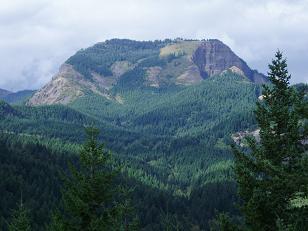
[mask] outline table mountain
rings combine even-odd
[[[177,86],[198,85],[205,79],[215,76],[227,71],[235,73],[243,77],[243,80],[258,83],[262,83],[266,82],[266,77],[252,69],[226,45],[217,39],[203,40],[184,40],[180,39],[172,40],[169,39],[156,41],[137,41],[125,39],[112,39],[95,45],[86,49],[82,49],[68,59],[60,68],[58,73],[53,77],[51,81],[33,95],[28,101],[28,105],[61,104],[67,104],[72,102],[76,99],[90,92],[100,95],[108,99],[123,103],[121,96],[121,91],[134,89],[138,88],[143,89],[164,89],[173,88]]]

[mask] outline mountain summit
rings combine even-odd
[[[68,59],[60,68],[58,73],[53,77],[51,81],[33,95],[28,101],[28,105],[58,104],[67,104],[88,93],[94,93],[115,101],[122,103],[121,95],[117,93],[121,90],[137,88],[167,88],[172,86],[189,85],[196,85],[200,83],[205,79],[229,71],[241,76],[246,80],[257,83],[262,83],[266,82],[266,77],[254,70],[250,69],[246,63],[240,58],[226,45],[217,39],[203,40],[184,40],[180,39],[172,40],[168,39],[161,41],[136,41],[125,39],[112,39],[95,45],[86,49],[82,49]]]

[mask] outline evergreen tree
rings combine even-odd
[[[213,231],[241,231],[233,222],[228,214],[224,213],[220,213],[211,221],[210,222],[210,230]]]
[[[239,194],[243,203],[241,208],[245,218],[247,229],[261,231],[278,230],[282,227],[288,227],[288,229],[303,230],[308,224],[307,218],[303,216],[294,216],[294,214],[303,213],[307,208],[303,207],[294,209],[290,204],[290,200],[299,192],[305,191],[307,187],[307,174],[302,163],[305,156],[303,141],[305,133],[301,132],[302,124],[301,115],[299,112],[302,107],[303,100],[300,96],[289,84],[290,76],[288,73],[286,59],[282,58],[282,53],[278,51],[275,56],[275,58],[269,66],[270,70],[268,74],[271,85],[265,85],[263,91],[263,99],[257,102],[256,118],[260,128],[260,143],[251,137],[247,139],[249,148],[249,152],[241,151],[234,147],[235,159],[235,172],[239,190]]]
[[[129,211],[127,201],[121,197],[121,188],[115,185],[115,176],[119,172],[112,167],[111,153],[105,150],[102,144],[97,143],[99,131],[94,128],[86,128],[87,139],[80,153],[80,162],[78,168],[70,164],[70,175],[64,178],[64,188],[62,195],[63,208],[54,214],[49,230],[78,230],[82,231],[91,230],[124,230],[130,225],[126,219]]]
[[[31,224],[29,216],[29,212],[23,204],[22,202],[21,202],[17,209],[13,211],[11,222],[8,226],[8,230],[11,231],[30,231],[31,229]]]

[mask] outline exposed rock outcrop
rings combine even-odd
[[[126,85],[128,90],[132,87],[151,87],[155,88],[168,87],[174,85],[193,85],[200,84],[205,78],[209,77],[230,71],[238,75],[243,76],[243,80],[250,81],[257,83],[262,83],[266,81],[266,77],[256,71],[250,69],[246,63],[241,59],[227,46],[219,40],[208,40],[204,41],[194,40],[175,40],[152,42],[141,42],[129,40],[111,40],[80,51],[67,60],[60,68],[59,72],[53,77],[51,81],[33,95],[27,103],[28,105],[59,104],[67,104],[84,95],[91,92],[121,103],[125,101],[118,93],[110,90],[120,82],[120,88]]]
[[[241,131],[236,133],[231,136],[234,142],[238,145],[243,146],[241,147],[246,146],[245,139],[246,137],[253,136],[256,140],[258,143],[260,140],[260,129],[257,129],[253,131]]]
[[[111,70],[113,74],[113,76],[114,76],[118,78],[119,77],[128,71],[134,68],[134,65],[127,61],[117,61],[111,66]]]
[[[199,83],[203,80],[200,74],[197,66],[196,65],[192,65],[188,67],[187,67],[184,73],[177,77],[176,82],[176,84],[183,85],[194,85]]]
[[[266,82],[266,77],[256,71],[250,69],[246,63],[233,52],[230,48],[220,41],[215,39],[210,39],[202,42],[193,55],[193,59],[194,63],[198,66],[201,76],[205,78],[222,73],[224,70],[235,67],[242,71],[246,77],[248,77],[252,81],[257,83],[261,83]]]
[[[78,72],[74,70],[72,66],[67,64],[65,64],[60,67],[58,74],[54,76],[50,82],[38,91],[31,97],[27,103],[29,105],[40,105],[44,104],[48,105],[53,104],[65,104],[75,99],[83,94],[80,84],[75,84],[76,81],[83,79],[83,77]]]
[[[107,90],[110,84],[105,82],[102,76],[98,77],[95,73],[91,74],[95,77],[91,81],[86,78],[81,74],[74,69],[72,65],[68,64],[63,64],[60,68],[59,73],[54,76],[51,81],[38,91],[31,97],[27,103],[27,105],[40,105],[63,104],[67,104],[71,102],[81,96],[85,94],[86,91],[91,91],[95,93],[103,96],[107,98],[111,98]]]
[[[146,74],[146,80],[145,85],[157,88],[159,88],[161,83],[160,82],[159,75],[162,69],[161,67],[155,66],[156,67],[151,67],[147,69]]]

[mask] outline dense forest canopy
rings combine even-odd
[[[145,85],[146,69],[151,66],[163,67],[168,66],[168,78],[172,79],[177,71],[187,60],[183,57],[188,54],[180,52],[160,58],[160,49],[168,44],[174,44],[173,40],[142,42],[115,39],[104,42],[77,53],[66,61],[91,82],[93,77],[93,70],[104,77],[112,75],[112,65],[116,62],[126,61],[138,64],[120,76],[117,83],[110,91],[112,98],[89,90],[67,105],[28,106],[23,103],[29,96],[30,92],[11,98],[11,105],[8,99],[0,102],[0,178],[4,179],[0,184],[0,229],[6,230],[11,214],[11,210],[18,207],[22,191],[24,204],[29,210],[34,230],[45,230],[53,211],[60,200],[62,184],[59,172],[69,173],[68,162],[78,165],[78,154],[85,139],[84,128],[90,126],[100,129],[99,141],[105,143],[105,148],[111,151],[116,165],[122,166],[117,182],[133,189],[131,197],[142,230],[209,230],[210,221],[221,212],[226,212],[235,217],[240,215],[235,203],[239,201],[233,171],[234,163],[230,145],[235,137],[245,134],[254,134],[258,127],[254,111],[256,102],[261,94],[261,85],[251,81],[240,73],[228,70],[204,79],[197,85],[177,85],[166,82],[158,88]],[[294,87],[304,93],[307,100],[307,84],[300,84]],[[122,100],[114,100],[119,94]],[[240,143],[243,149],[247,148],[244,143]]]
[[[233,163],[227,160],[231,158],[230,149],[227,144],[231,142],[231,134],[249,128],[254,129],[253,105],[260,92],[260,86],[252,83],[233,73],[226,74],[205,80],[201,85],[159,91],[154,89],[132,90],[125,92],[126,101],[124,105],[110,101],[98,95],[90,94],[83,97],[68,106],[41,106],[37,107],[19,106],[11,106],[2,102],[1,111],[2,118],[0,122],[5,143],[3,157],[10,155],[14,158],[26,158],[18,155],[20,151],[24,152],[23,156],[29,155],[27,161],[31,162],[32,158],[43,158],[36,161],[45,165],[36,167],[38,176],[42,170],[49,176],[54,193],[47,193],[48,197],[37,198],[39,202],[47,201],[51,207],[53,202],[59,198],[57,188],[59,184],[55,169],[63,168],[69,157],[62,154],[64,150],[60,150],[51,156],[37,156],[35,150],[43,148],[49,150],[63,141],[75,147],[84,140],[84,126],[94,125],[101,130],[100,138],[114,154],[117,160],[124,164],[123,173],[136,188],[133,197],[143,199],[135,201],[143,225],[158,231],[163,223],[162,213],[169,213],[172,218],[173,222],[180,222],[181,217],[186,217],[183,226],[198,225],[202,228],[208,227],[207,221],[215,215],[215,210],[226,210],[234,212],[232,204],[235,199],[235,190],[230,169]],[[9,211],[17,202],[20,188],[16,186],[14,195],[11,199],[5,198],[9,203],[4,211],[3,219],[8,219]],[[42,148],[39,143],[28,149],[20,149],[18,145],[25,145],[31,137],[36,137],[37,142],[46,142]],[[29,192],[23,192],[29,198],[32,190],[37,190],[43,187],[43,182],[35,181],[29,185]],[[10,173],[12,177],[22,176],[28,180],[28,175],[10,170],[4,174]],[[37,225],[48,221],[47,215],[39,218],[35,215],[34,220]],[[17,136],[19,141],[13,145],[6,136]],[[14,169],[14,161],[7,164],[9,169]],[[213,199],[203,201],[204,194]],[[31,209],[36,208],[31,202],[30,198],[28,202]],[[2,191],[7,192],[8,186],[4,185]],[[44,158],[51,158],[50,161],[44,161]],[[46,163],[49,167],[45,168]]]

